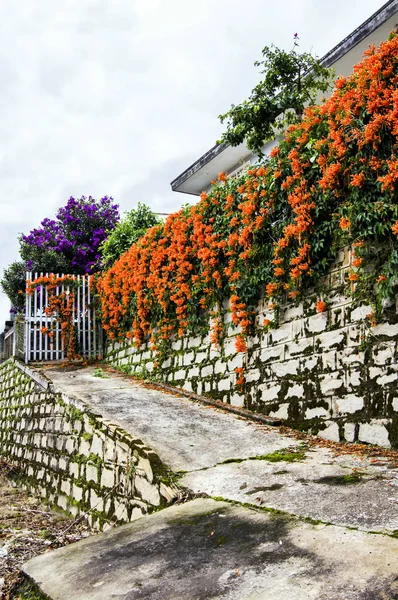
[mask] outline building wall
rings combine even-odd
[[[16,467],[16,478],[25,488],[46,499],[49,503],[75,516],[89,512],[88,519],[93,525],[101,529],[106,524],[128,522],[161,507],[176,496],[177,488],[170,482],[168,473],[157,455],[143,443],[91,411],[87,405],[55,391],[51,383],[38,372],[11,359],[0,365],[0,456]]]
[[[275,316],[263,300],[259,301],[257,320],[259,333],[248,340],[247,353],[236,353],[235,338],[239,331],[234,327],[227,309],[225,317],[226,338],[221,347],[216,349],[210,345],[209,336],[191,336],[172,341],[167,356],[163,360],[145,344],[138,349],[129,341],[109,344],[105,360],[126,371],[144,377],[153,377],[188,391],[218,399],[235,406],[242,406],[267,415],[285,419],[289,425],[335,441],[356,441],[398,447],[398,363],[397,359],[398,319],[395,304],[389,308],[389,321],[373,327],[368,326],[366,317],[371,311],[370,306],[354,306],[351,299],[344,294],[345,275],[351,264],[350,250],[343,250],[322,286],[324,295],[328,302],[328,311],[316,314],[315,306],[318,296],[309,292],[304,302],[298,305],[288,304],[281,308],[276,327],[267,331],[261,330],[264,319],[272,320]],[[244,385],[236,385],[241,373],[235,370],[244,368],[245,380]]]

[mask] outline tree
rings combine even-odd
[[[19,311],[23,310],[25,303],[25,291],[26,269],[26,264],[23,262],[13,262],[8,268],[4,270],[3,278],[0,282],[0,286],[11,302],[13,309],[19,312]]]
[[[108,268],[112,266],[117,259],[125,252],[141,237],[146,233],[147,229],[162,222],[149,207],[142,203],[138,203],[138,207],[127,212],[100,247],[100,251],[104,268]]]
[[[94,272],[100,269],[99,262],[100,258],[99,247],[116,225],[119,220],[118,205],[113,203],[113,198],[106,196],[98,201],[91,197],[83,196],[79,199],[70,197],[66,205],[57,212],[55,219],[46,218],[41,222],[41,226],[32,230],[28,235],[21,235],[19,241],[21,262],[14,262],[6,269],[0,282],[1,287],[11,301],[14,308],[19,309],[23,308],[25,296],[18,293],[25,290],[25,271],[31,271],[41,273],[85,274]]]
[[[257,153],[260,157],[264,156],[262,150],[264,143],[274,138],[277,133],[286,129],[288,125],[300,121],[305,107],[314,103],[318,92],[326,92],[330,86],[332,70],[323,66],[318,58],[314,57],[311,53],[298,53],[298,37],[295,33],[293,49],[289,52],[281,50],[273,45],[265,47],[262,52],[263,61],[255,61],[254,65],[262,68],[260,72],[265,76],[253,89],[248,99],[219,116],[221,123],[227,122],[227,128],[219,143],[227,142],[233,146],[237,146],[246,140],[248,148]]]
[[[29,270],[41,272],[62,272],[70,274],[86,274],[98,270],[98,262],[100,258],[99,247],[116,225],[119,220],[118,205],[112,203],[113,199],[107,196],[97,202],[94,198],[82,196],[80,199],[70,198],[65,206],[58,210],[55,221],[47,218],[42,221],[40,228],[34,229],[27,235],[20,238],[20,256],[26,263]]]

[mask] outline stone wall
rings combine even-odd
[[[101,528],[107,523],[119,523],[131,521],[163,506],[177,495],[177,490],[157,455],[143,443],[91,411],[85,404],[56,391],[50,381],[36,370],[29,368],[11,359],[0,365],[0,455],[17,467],[17,477],[23,486],[46,499],[50,504],[77,516],[90,510],[89,519],[94,526]]]
[[[398,363],[397,359],[398,319],[395,304],[389,307],[389,321],[371,328],[365,316],[371,312],[370,306],[354,305],[344,292],[346,271],[351,267],[351,252],[343,249],[322,286],[323,297],[328,300],[328,310],[320,314],[316,314],[315,303],[320,296],[309,292],[304,302],[298,305],[290,303],[281,307],[277,317],[264,301],[259,302],[257,319],[259,334],[248,340],[248,352],[236,354],[235,336],[239,333],[233,325],[227,305],[225,315],[226,339],[220,348],[211,347],[209,336],[187,337],[173,341],[164,360],[155,368],[159,358],[146,344],[137,349],[130,341],[109,344],[105,358],[117,367],[137,375],[156,378],[189,391],[219,399],[234,406],[242,406],[269,415],[285,419],[288,425],[337,441],[358,441],[386,446],[398,447]],[[277,327],[267,330],[261,329],[265,319],[277,320]],[[244,367],[245,381],[243,386],[235,385],[240,375],[235,369]]]

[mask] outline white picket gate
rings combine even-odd
[[[25,328],[25,362],[66,360],[66,352],[63,346],[61,331],[61,326],[56,317],[46,314],[49,298],[48,292],[45,285],[40,285],[29,294],[28,289],[29,285],[42,276],[49,276],[45,273],[27,273],[26,274],[27,282]],[[75,328],[78,354],[85,359],[92,359],[97,358],[101,346],[97,329],[95,309],[93,305],[90,286],[91,282],[91,276],[68,276],[77,283],[73,287],[74,299],[72,311],[72,317]],[[54,294],[59,295],[65,293],[69,295],[72,291],[71,286],[66,283],[57,286]],[[52,337],[43,331],[52,330]],[[63,277],[63,275],[56,275],[56,277]]]

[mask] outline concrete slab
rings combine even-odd
[[[183,505],[169,508],[109,532],[35,558],[26,563],[25,570],[53,600],[109,600],[113,599],[190,600],[224,599],[229,600],[365,600],[398,598],[398,539],[330,526],[309,524],[293,519],[205,499],[198,499]]]
[[[301,516],[330,523],[372,531],[398,532],[398,469],[390,469],[385,465],[372,465],[369,460],[349,455],[336,456],[327,448],[317,448],[307,452],[304,461],[289,463],[283,461],[274,463],[266,460],[254,460],[224,464],[205,470],[189,473],[183,476],[180,482],[194,492],[260,506],[265,506]]]
[[[234,415],[196,403],[186,398],[174,396],[158,390],[146,388],[121,377],[100,378],[93,376],[94,368],[88,367],[80,370],[66,371],[56,368],[50,369],[45,372],[59,389],[86,402],[106,418],[118,424],[143,441],[158,453],[163,462],[175,471],[190,471],[212,466],[232,457],[246,457],[265,454],[284,447],[298,445],[295,439],[280,435],[276,430],[270,429],[261,431],[252,423],[245,421]]]

